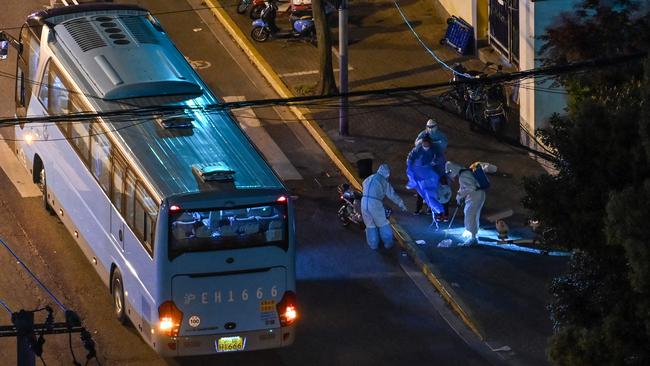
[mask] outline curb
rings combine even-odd
[[[439,292],[445,300],[464,322],[481,340],[485,339],[466,307],[446,281],[442,280],[436,269],[428,260],[423,252],[417,246],[408,234],[395,220],[391,218],[391,224],[399,243],[408,253],[430,282]],[[204,0],[213,14],[261,73],[274,90],[283,98],[289,98],[294,96],[263,56],[257,51],[250,41],[223,8],[215,5],[216,0]],[[361,180],[351,165],[322,128],[314,121],[308,119],[302,109],[295,106],[289,106],[290,110],[295,114],[298,119],[352,185],[361,190]]]
[[[256,49],[245,35],[223,8],[215,5],[216,0],[204,0],[213,14],[261,73],[274,90],[283,98],[288,98],[295,96],[286,86],[270,65]],[[317,123],[307,118],[301,108],[293,106],[289,106],[290,110],[295,114],[297,118],[308,131],[344,175],[346,179],[352,183],[357,189],[361,189],[360,179],[349,162]]]

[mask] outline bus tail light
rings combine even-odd
[[[170,205],[169,211],[172,212],[177,212],[181,210],[181,207],[177,205],[172,205],[171,207]]]
[[[165,335],[174,337],[178,336],[180,327],[183,318],[183,314],[176,306],[173,301],[167,301],[162,303],[158,309],[159,313],[159,330]]]
[[[276,200],[276,202],[281,203],[287,203],[288,199],[287,196],[282,195],[284,196],[279,196]]]
[[[297,308],[297,302],[295,293],[291,291],[284,292],[284,294],[280,302],[276,306],[280,321],[282,327],[288,326],[293,324],[298,317]]]

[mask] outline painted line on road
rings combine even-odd
[[[291,77],[302,76],[309,75],[318,74],[321,72],[318,70],[311,70],[309,71],[293,72],[289,73],[279,74],[280,77]],[[334,68],[333,71],[336,72],[340,72],[340,68]],[[348,71],[351,71],[355,69],[352,67],[348,67]]]
[[[204,0],[210,6],[210,10],[221,23],[229,34],[236,42],[250,60],[269,83],[278,95],[283,98],[289,98],[294,96],[270,65],[255,48],[241,30],[224,9],[215,5],[215,0]],[[342,172],[348,181],[357,189],[361,189],[361,185],[357,175],[352,166],[334,144],[329,137],[316,122],[308,119],[302,109],[295,106],[289,106],[289,108],[321,147],[328,156]]]
[[[473,318],[460,298],[455,293],[450,285],[435,273],[436,269],[429,261],[425,254],[421,251],[410,237],[395,220],[391,218],[392,227],[401,246],[405,248],[416,264],[454,310],[475,334],[483,341],[484,338]],[[222,24],[226,30],[267,80],[280,97],[289,98],[294,96],[271,66],[255,48],[224,9],[215,6],[215,0],[205,0],[213,14]],[[332,160],[352,186],[360,190],[362,189],[361,181],[352,165],[320,126],[314,121],[307,119],[301,108],[290,106],[291,110],[310,133],[328,156]]]
[[[37,197],[43,195],[36,184],[34,184],[32,178],[20,162],[8,145],[5,140],[0,140],[0,166],[19,193],[23,198],[32,197]]]
[[[264,128],[255,113],[251,107],[244,107],[239,109],[235,118],[239,121],[240,125],[245,132],[262,153],[266,159],[279,176],[284,180],[302,180],[303,178],[284,153]],[[222,99],[227,102],[236,102],[245,100],[244,96],[227,96]]]

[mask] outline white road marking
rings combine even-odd
[[[37,197],[42,195],[40,190],[37,185],[32,182],[32,178],[19,161],[18,159],[4,140],[0,140],[0,166],[20,194],[22,198],[31,197]]]
[[[319,74],[321,72],[318,70],[311,70],[309,71],[295,72],[289,73],[279,74],[280,77],[291,77],[309,75],[315,74]],[[334,72],[338,72],[341,70],[338,68],[334,68],[333,70]],[[351,71],[355,69],[349,65],[348,70],[349,71]]]
[[[237,118],[241,126],[249,137],[262,153],[266,159],[280,177],[284,180],[299,180],[303,179],[301,175],[291,163],[287,157],[267,132],[261,124],[255,113],[251,107],[245,107],[237,110]],[[241,101],[245,99],[240,96],[228,96],[223,98],[227,102]]]

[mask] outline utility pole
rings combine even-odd
[[[92,357],[95,357],[94,343],[86,329],[81,326],[78,316],[73,311],[66,311],[66,322],[51,322],[51,309],[50,308],[48,319],[45,324],[34,324],[34,311],[28,311],[22,310],[12,313],[12,321],[13,325],[0,326],[0,337],[17,337],[17,366],[35,366],[35,355],[41,356],[43,349],[44,340],[43,336],[49,334],[82,333],[82,339],[84,346]],[[39,339],[36,338],[35,334],[39,334]]]
[[[339,0],[339,65],[340,69],[339,90],[342,95],[348,92],[348,0]],[[339,134],[342,136],[349,136],[348,113],[348,97],[344,95],[340,97],[339,122]]]

